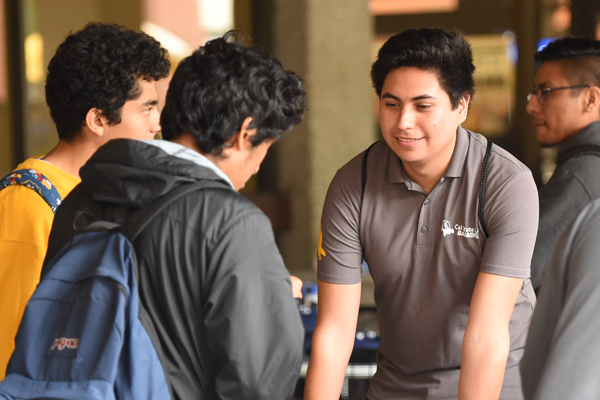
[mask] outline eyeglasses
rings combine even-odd
[[[549,93],[553,92],[552,91],[568,89],[589,88],[591,85],[577,85],[573,86],[562,87],[548,88],[544,88],[532,90],[527,96],[527,102],[529,102],[534,94],[536,95],[539,105],[543,104]]]

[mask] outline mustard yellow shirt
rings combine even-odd
[[[26,305],[39,282],[41,270],[47,248],[48,240],[54,216],[51,209],[38,193],[31,189],[21,185],[14,185],[0,190],[0,381],[4,378],[7,364],[14,349],[14,339]],[[31,157],[22,163],[15,169],[34,169],[43,174],[56,188],[63,199],[81,180],[44,161]]]

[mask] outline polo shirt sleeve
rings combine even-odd
[[[490,193],[486,193],[484,212],[484,218],[489,234],[485,247],[479,271],[493,274],[524,279],[530,277],[530,265],[537,232],[539,207],[537,189],[531,173],[527,168],[522,170],[500,184],[493,183],[487,187],[497,187]],[[489,179],[495,180],[494,171],[490,171]],[[502,175],[502,171],[498,171],[496,175]],[[495,179],[500,180],[502,176]]]
[[[363,251],[359,233],[359,221],[361,196],[360,167],[363,158],[358,156],[337,172],[328,189],[321,219],[321,228],[317,258],[317,280],[340,284],[353,284],[361,282],[362,274]]]

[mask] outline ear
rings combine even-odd
[[[254,147],[250,141],[252,137],[256,134],[258,128],[249,128],[253,121],[252,117],[248,116],[242,123],[240,130],[227,142],[227,147],[231,147],[237,150],[248,149]]]
[[[470,101],[470,94],[467,92],[465,92],[460,100],[457,108],[458,110],[459,120],[461,124],[466,120],[468,114],[468,110]]]
[[[99,137],[103,136],[105,127],[108,123],[107,119],[102,115],[101,111],[96,108],[91,108],[87,113],[85,117],[85,125],[88,130]]]
[[[600,88],[596,86],[592,86],[587,89],[587,93],[585,97],[585,101],[584,108],[585,112],[591,112],[598,115],[600,108]]]

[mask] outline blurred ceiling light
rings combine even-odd
[[[563,5],[559,5],[554,11],[551,18],[551,23],[554,30],[558,32],[563,32],[571,27],[571,20],[572,16],[570,7]]]
[[[25,58],[26,80],[30,83],[39,83],[44,80],[45,74],[43,56],[43,38],[41,34],[34,32],[27,36],[25,40]]]
[[[210,33],[213,36],[220,36],[234,27],[233,14],[233,0],[198,0],[198,14],[200,27],[205,31]]]
[[[372,14],[376,15],[405,14],[433,13],[444,12],[451,12],[457,10],[459,5],[459,0],[369,0],[369,6]]]
[[[141,30],[153,37],[161,43],[161,45],[169,51],[172,63],[175,64],[174,60],[180,60],[185,57],[186,57],[192,53],[193,49],[191,45],[170,31],[160,26],[148,21],[144,21],[141,25]]]

